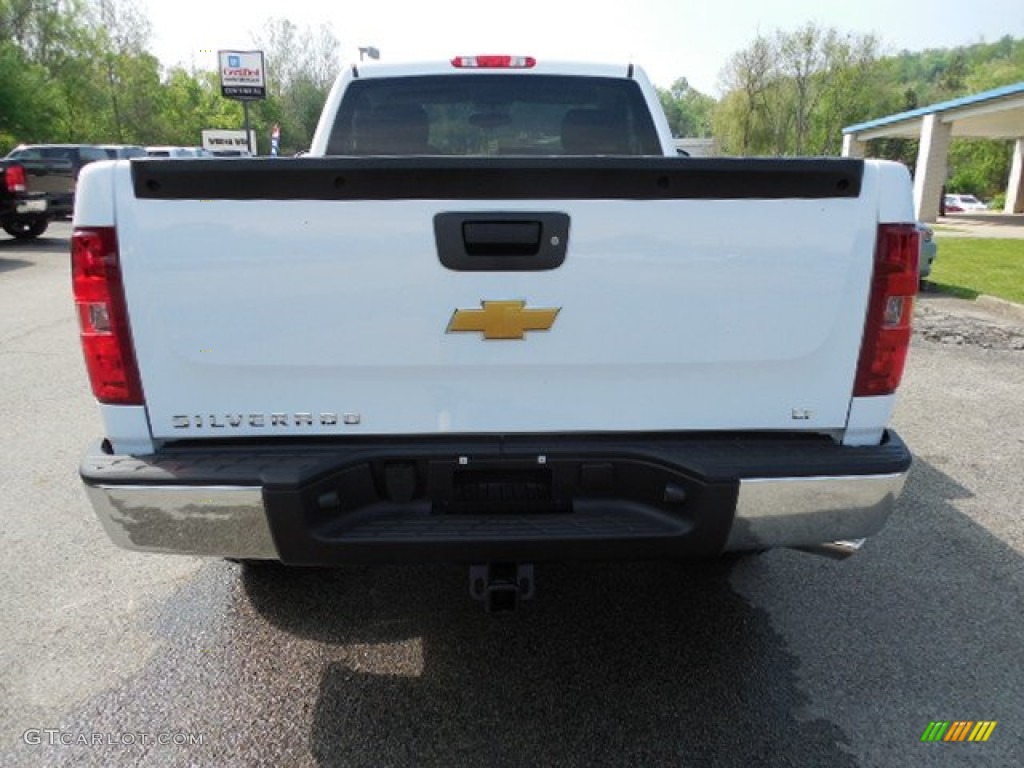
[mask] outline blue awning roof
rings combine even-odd
[[[843,128],[843,134],[857,133],[903,122],[939,112],[943,112],[1024,93],[1024,82],[1017,83],[968,96],[937,103],[932,105],[849,126]]]

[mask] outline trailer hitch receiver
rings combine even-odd
[[[470,594],[475,599],[483,601],[488,612],[511,611],[516,609],[520,601],[534,597],[534,577],[532,564],[503,563],[490,563],[470,566]]]

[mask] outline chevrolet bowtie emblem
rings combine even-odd
[[[561,308],[549,308],[525,309],[526,301],[481,301],[482,309],[457,309],[453,314],[447,328],[447,333],[462,332],[482,332],[485,339],[523,339],[526,331],[550,330]]]

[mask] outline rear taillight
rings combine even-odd
[[[475,56],[459,56],[452,59],[451,63],[453,67],[460,68],[533,68],[536,64],[535,57],[500,55],[477,55]]]
[[[80,327],[81,340],[87,368],[94,394],[101,403],[124,405],[142,405],[144,399],[129,327],[115,229],[111,227],[76,228],[71,241],[73,291]]]
[[[872,282],[868,310],[853,394],[859,397],[892,394],[897,388],[901,379],[911,338],[911,321],[914,297],[918,288],[919,232],[914,224],[881,224],[878,230]]]
[[[4,180],[8,191],[12,193],[24,193],[27,189],[26,173],[23,167],[19,165],[11,165],[6,168],[4,175]]]

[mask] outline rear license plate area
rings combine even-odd
[[[559,500],[553,490],[552,470],[545,468],[490,468],[455,469],[452,473],[450,491],[435,499],[435,511],[442,514],[494,515],[511,514],[551,514],[572,512],[571,503]]]

